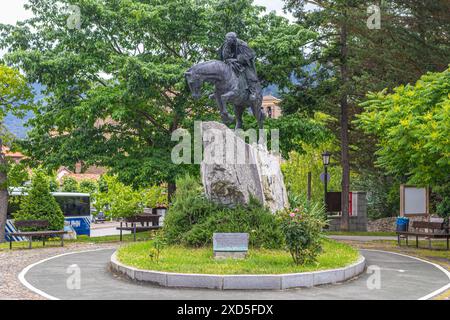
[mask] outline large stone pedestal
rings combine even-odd
[[[204,150],[201,166],[201,173],[206,195],[212,200],[225,205],[233,206],[239,204],[247,204],[252,196],[269,208],[273,213],[288,206],[287,194],[280,166],[280,159],[276,156],[270,154],[264,146],[256,144],[249,145],[232,130],[219,122],[203,122],[201,128]]]

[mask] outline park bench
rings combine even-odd
[[[10,249],[12,248],[13,237],[27,237],[29,240],[29,248],[32,249],[32,241],[33,237],[42,237],[44,247],[45,245],[46,238],[54,237],[55,236],[59,236],[61,240],[61,246],[64,246],[64,235],[69,232],[62,230],[54,231],[50,230],[36,231],[27,231],[23,232],[19,230],[22,228],[38,228],[49,229],[49,222],[46,220],[24,220],[22,221],[15,221],[14,224],[17,230],[19,231],[7,234],[9,235]]]
[[[418,242],[419,238],[424,238],[429,240],[429,246],[431,250],[431,239],[446,239],[447,245],[447,250],[449,250],[449,241],[450,237],[449,228],[444,222],[433,222],[417,221],[413,221],[412,226],[413,231],[397,231],[398,241],[398,245],[401,246],[401,238],[406,238],[406,243],[408,246],[408,237],[412,236],[416,238],[416,246],[418,249]]]
[[[122,241],[122,231],[131,231],[134,236],[134,241],[136,241],[136,233],[139,232],[154,230],[160,229],[161,227],[159,222],[161,215],[151,214],[146,215],[140,215],[132,217],[128,217],[121,220],[120,225],[116,230],[120,230],[120,241]]]
[[[98,222],[104,223],[106,221],[106,217],[104,213],[101,211],[95,216],[94,217],[94,223],[100,223]]]

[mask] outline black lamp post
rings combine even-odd
[[[328,175],[327,168],[329,164],[331,155],[332,154],[328,151],[326,151],[322,154],[322,158],[324,167],[324,200],[325,210],[327,213],[327,189]]]

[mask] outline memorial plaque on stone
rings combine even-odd
[[[249,233],[213,233],[213,242],[214,258],[245,258],[248,251]]]

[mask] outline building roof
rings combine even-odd
[[[263,97],[263,103],[268,103],[270,102],[277,103],[281,101],[281,99],[279,99],[271,95],[268,95]]]
[[[100,179],[101,175],[107,172],[106,168],[92,166],[87,168],[87,170],[83,173],[76,173],[72,171],[66,167],[63,166],[58,169],[57,174],[59,176],[58,179],[62,179],[65,177],[69,177],[73,178],[79,182],[79,181],[86,180],[96,180],[96,181]],[[58,174],[63,173],[62,176]]]
[[[2,147],[2,153],[4,153],[6,157],[19,158],[21,159],[25,157],[21,152],[11,152],[9,147],[4,145]]]
[[[66,175],[63,176],[65,177],[69,177],[73,178],[79,182],[83,180],[94,180],[96,181],[100,179],[101,175],[102,174],[96,174],[82,173],[78,174],[74,173],[70,173]]]

